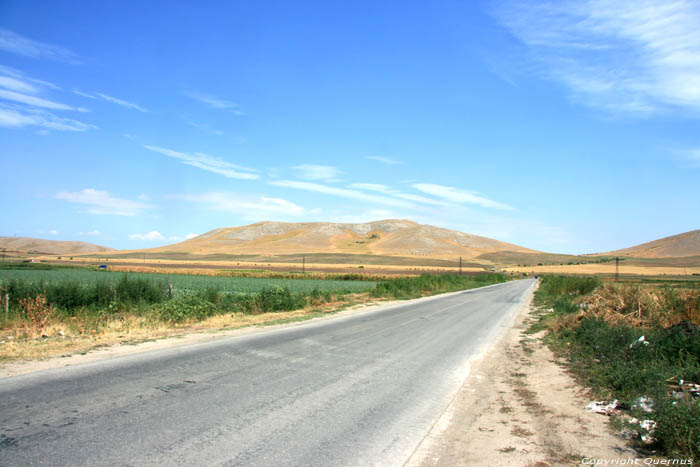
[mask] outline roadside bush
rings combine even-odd
[[[197,295],[184,295],[184,296],[155,305],[155,311],[158,318],[163,321],[170,322],[198,321],[214,315],[221,311],[215,304]]]
[[[166,297],[167,284],[159,284],[153,281],[141,277],[131,278],[126,274],[116,283],[116,289],[117,297],[121,302],[136,303],[156,303],[164,300]]]
[[[302,294],[293,294],[288,287],[271,286],[265,288],[259,293],[260,307],[260,311],[288,311],[302,308],[307,305],[306,297]]]
[[[547,275],[542,277],[538,291],[535,297],[535,304],[540,305],[547,305],[552,303],[560,297],[567,296],[571,298],[586,295],[601,285],[600,280],[596,277],[555,276],[551,275]]]

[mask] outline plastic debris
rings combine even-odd
[[[647,433],[642,433],[640,436],[641,440],[646,444],[650,444],[654,442],[653,433],[657,425],[655,421],[651,420],[644,420],[639,423],[639,425],[641,428],[647,431]]]
[[[645,339],[645,336],[641,336],[639,339],[631,344],[630,344],[629,348],[633,348],[634,346],[642,344],[643,345],[647,345],[651,344]]]
[[[639,408],[645,412],[649,413],[653,412],[653,400],[646,396],[642,396],[638,398],[634,402],[633,408]]]
[[[610,415],[614,414],[618,405],[618,400],[614,400],[608,404],[606,401],[596,401],[589,403],[586,407],[587,410],[591,410],[592,412],[601,414],[606,415]]]
[[[671,379],[666,380],[666,384],[670,387],[671,393],[676,399],[685,399],[689,397],[694,398],[700,398],[700,385],[692,382],[685,381],[682,379],[669,378]]]

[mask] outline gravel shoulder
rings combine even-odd
[[[606,417],[584,409],[591,400],[589,394],[575,382],[548,348],[542,343],[542,335],[529,335],[525,333],[532,319],[533,307],[527,306],[522,308],[513,325],[480,361],[472,362],[470,374],[455,398],[406,464],[413,467],[474,466],[530,466],[534,467],[582,465],[583,459],[637,459],[637,453],[628,446],[625,440],[614,433]]]

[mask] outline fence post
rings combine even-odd
[[[9,295],[7,292],[4,296],[4,311],[5,315],[4,316],[6,321],[8,319],[9,307]]]
[[[168,287],[169,298],[172,298],[173,294],[173,290],[172,283],[171,285],[169,282]]]

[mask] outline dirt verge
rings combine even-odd
[[[452,466],[561,466],[580,465],[593,459],[636,459],[637,455],[622,438],[614,434],[606,417],[584,409],[591,400],[587,392],[581,389],[542,342],[542,335],[530,335],[524,334],[532,319],[532,307],[523,307],[514,324],[479,362],[472,362],[470,374],[454,400],[408,462],[409,466],[433,467]]]

